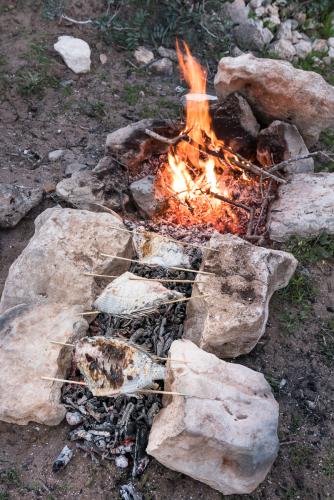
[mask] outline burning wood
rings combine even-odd
[[[184,42],[185,57],[177,43],[177,53],[181,71],[190,88],[192,94],[203,95],[203,99],[186,99],[186,125],[177,138],[166,139],[154,133],[156,139],[169,144],[168,159],[160,168],[156,178],[155,191],[157,198],[165,198],[167,207],[157,215],[159,220],[167,220],[172,223],[189,226],[194,225],[209,225],[221,232],[227,231],[251,236],[249,229],[253,224],[257,208],[259,212],[263,199],[263,194],[268,184],[267,178],[270,177],[279,183],[286,183],[283,179],[253,164],[235,152],[217,137],[212,125],[208,100],[206,96],[206,72],[192,56],[188,47]],[[145,130],[147,134],[154,137],[150,130]]]
[[[87,337],[80,340],[76,346],[74,358],[78,367],[83,375],[86,383],[94,396],[108,396],[120,394],[131,394],[151,385],[156,380],[161,380],[165,378],[165,367],[158,364],[154,360],[147,352],[126,342],[120,340],[102,337],[95,337],[89,338]]]

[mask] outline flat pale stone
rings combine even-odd
[[[35,219],[35,234],[21,254],[11,266],[5,285],[0,304],[0,312],[21,303],[51,302],[69,305],[81,304],[89,309],[97,294],[97,285],[94,277],[84,275],[85,271],[99,274],[119,274],[128,269],[129,262],[102,256],[101,253],[126,257],[132,257],[133,253],[131,237],[128,233],[111,228],[114,226],[125,228],[119,216],[108,213],[96,213],[84,210],[53,208],[45,211]]]
[[[137,279],[139,277],[132,273],[126,272],[117,278],[108,285],[94,303],[94,307],[98,310],[107,313],[117,315],[125,315],[133,313],[144,308],[154,308],[163,302],[176,299],[183,297],[181,293],[166,288],[160,282]]]
[[[201,269],[215,274],[214,276],[208,275],[198,275],[193,288],[193,296],[208,295],[202,298],[197,298],[188,302],[184,337],[192,341],[205,350],[223,358],[233,358],[250,352],[264,333],[268,315],[270,297],[275,291],[287,285],[296,268],[297,261],[290,253],[255,246],[232,234],[215,234],[210,241],[210,247],[220,250],[217,252],[205,251],[203,258]]]
[[[107,192],[106,186],[104,181],[99,179],[97,175],[88,170],[79,170],[81,171],[74,172],[70,178],[64,179],[57,184],[56,191],[58,196],[67,202],[72,204],[77,208],[97,210],[98,205],[102,205],[113,210],[121,208],[124,195],[120,192]]]
[[[278,450],[277,428],[278,424],[278,405],[273,396],[269,385],[263,375],[243,366],[222,361],[215,356],[205,352],[189,341],[178,340],[173,342],[169,353],[170,363],[164,390],[178,392],[187,396],[172,396],[164,399],[164,407],[155,418],[150,434],[147,452],[168,468],[178,471],[206,484],[226,495],[251,493],[264,480],[276,457]]]
[[[133,236],[133,240],[139,260],[144,263],[158,265],[164,267],[174,266],[175,267],[183,267],[190,268],[190,259],[185,250],[188,247],[166,238],[164,238],[157,234],[146,232],[142,232],[136,231]]]
[[[74,73],[78,74],[82,73],[86,73],[90,71],[91,59],[90,60],[91,52],[88,43],[81,39],[66,35],[58,37],[58,41],[54,45],[54,49],[60,54],[63,59],[65,63]]]
[[[0,184],[0,228],[10,228],[15,226],[31,209],[39,204],[43,197],[43,191],[39,188],[31,188],[10,184]]]
[[[50,343],[51,340],[61,342],[71,342],[80,338],[85,335],[89,325],[80,314],[83,310],[83,306],[65,306],[61,304],[40,304],[28,305],[22,304],[8,310],[0,316],[0,420],[15,424],[24,425],[32,421],[48,425],[56,425],[60,423],[66,414],[66,408],[60,403],[62,383],[42,380],[43,376],[62,378],[66,378],[72,362],[72,351],[68,348]]]
[[[323,232],[330,234],[334,234],[334,173],[324,173],[300,174],[293,175],[289,183],[279,187],[277,198],[272,204],[270,208],[269,221],[269,234],[271,239],[275,241],[287,241],[291,236],[308,237],[316,236]]]
[[[270,126],[260,132],[258,136],[257,151],[257,158],[261,165],[266,166],[270,166],[279,162],[300,156],[308,155],[309,151],[304,142],[296,126],[277,120],[270,124]],[[314,160],[310,157],[287,165],[283,170],[287,174],[310,172],[314,172]]]
[[[256,113],[264,122],[269,124],[276,118],[296,125],[307,146],[311,146],[317,142],[320,132],[328,128],[334,127],[334,87],[328,84],[321,75],[313,72],[296,69],[289,63],[285,61],[262,58],[257,58],[250,54],[245,54],[238,57],[225,57],[221,59],[215,79],[215,87],[218,96],[223,98],[234,92],[239,92],[246,98]]]

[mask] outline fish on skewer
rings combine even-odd
[[[82,374],[87,385],[94,396],[113,396],[119,394],[131,394],[152,385],[155,380],[164,380],[166,376],[166,368],[156,362],[152,356],[144,350],[125,341],[113,338],[108,338],[101,336],[95,337],[85,337],[78,341],[75,346],[74,358],[80,371]]]

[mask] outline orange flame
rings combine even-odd
[[[182,52],[179,44],[176,40],[176,48],[179,64],[182,74],[189,86],[190,92],[187,96],[186,107],[186,124],[181,134],[186,133],[190,141],[181,140],[176,146],[171,146],[168,155],[168,163],[160,170],[156,187],[158,196],[169,194],[170,198],[179,201],[179,205],[173,213],[173,219],[178,221],[192,224],[203,223],[212,223],[224,230],[227,219],[229,226],[238,225],[238,217],[229,204],[210,196],[210,193],[220,194],[227,198],[233,198],[229,187],[232,179],[229,161],[202,153],[209,149],[218,152],[225,143],[218,139],[212,127],[208,101],[206,95],[206,72],[192,55],[187,44],[183,42],[185,55]]]

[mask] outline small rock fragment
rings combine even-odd
[[[105,65],[108,59],[106,54],[102,53],[101,55],[100,53],[99,59],[100,57],[100,61],[102,65]]]
[[[172,60],[174,62],[178,62],[178,59],[177,54],[175,50],[166,48],[162,46],[161,45],[158,49],[158,54],[159,52],[160,57],[164,58],[168,58]]]
[[[269,50],[279,57],[280,58],[288,61],[292,61],[296,55],[296,51],[295,47],[291,41],[287,39],[283,38],[281,38],[269,45]]]
[[[334,173],[324,173],[297,174],[292,176],[289,183],[279,187],[277,199],[273,203],[270,208],[269,221],[269,230],[270,238],[275,241],[286,241],[292,236],[296,236],[304,238],[317,236],[323,232],[330,234],[334,234],[334,204],[333,200],[334,184]]]
[[[39,204],[43,197],[43,191],[39,188],[29,188],[27,187],[9,184],[0,184],[0,228],[10,228],[15,226],[31,209]]]
[[[155,176],[149,175],[130,184],[130,188],[133,198],[135,202],[143,214],[150,217],[154,214],[158,207],[159,203],[155,195],[155,191],[154,187],[155,181]]]
[[[135,246],[136,252],[141,262],[166,267],[172,266],[177,267],[190,267],[190,262],[189,255],[187,255],[185,251],[186,247],[176,241],[172,241],[168,238],[164,238],[157,234],[145,232],[134,232],[133,241]]]
[[[66,414],[66,419],[67,423],[71,426],[75,426],[80,424],[83,420],[83,417],[81,413],[79,412],[68,411]]]
[[[139,310],[158,307],[163,302],[184,297],[181,293],[166,288],[160,283],[141,279],[128,271],[117,278],[107,286],[99,297],[95,300],[94,307],[98,310],[109,314],[120,315],[125,315],[132,314]]]
[[[277,455],[279,444],[277,435],[278,417],[278,405],[273,396],[271,389],[262,374],[240,365],[225,362],[201,350],[190,341],[176,340],[172,345],[169,354],[169,375],[165,384],[165,390],[188,395],[174,395],[164,401],[164,407],[155,418],[149,438],[147,452],[168,468],[185,474],[210,486],[226,495],[251,493],[266,477]]]
[[[328,51],[328,45],[327,40],[323,39],[317,39],[313,41],[312,46],[312,51],[318,52],[325,53]]]
[[[154,55],[152,51],[142,46],[136,49],[134,53],[134,56],[136,60],[139,64],[144,64],[144,65],[148,64],[152,61],[154,60]]]
[[[90,48],[87,42],[81,39],[70,36],[65,35],[58,37],[58,42],[54,44],[54,49],[60,54],[63,59],[65,63],[74,73],[78,74],[82,73],[86,73],[90,71],[91,59],[90,61],[91,52]]]
[[[115,458],[115,464],[118,468],[125,469],[129,466],[129,462],[126,456],[122,455],[120,455]]]
[[[62,469],[65,468],[72,458],[73,456],[73,451],[66,445],[61,452],[54,462],[52,468],[53,472],[57,472]]]
[[[276,120],[268,127],[260,132],[258,137],[257,154],[257,158],[262,166],[267,167],[295,157],[307,155],[309,152],[296,126]],[[314,162],[313,158],[308,158],[303,160],[299,160],[286,166],[283,171],[290,174],[293,173],[314,172]]]
[[[59,160],[64,156],[66,150],[58,149],[50,152],[49,151],[48,158],[50,162],[55,162]]]
[[[66,176],[70,176],[75,173],[79,171],[87,169],[88,167],[87,165],[79,162],[72,162],[67,165],[65,169],[65,174]]]
[[[169,76],[173,74],[173,65],[172,61],[168,58],[165,57],[154,62],[150,65],[150,70],[155,73],[159,75],[164,75]]]
[[[294,49],[295,47],[297,57],[301,59],[305,59],[306,56],[312,52],[312,43],[309,41],[304,40],[300,40],[299,42],[294,45]]]
[[[234,34],[237,43],[240,48],[246,50],[262,51],[266,46],[270,43],[274,36],[268,28],[263,27],[262,22],[252,19],[248,19],[245,23],[241,24],[234,29]]]
[[[231,3],[227,1],[224,5],[227,16],[229,17],[234,24],[242,24],[247,22],[249,17],[249,10],[250,12],[249,6],[246,6],[244,0],[235,0]]]

